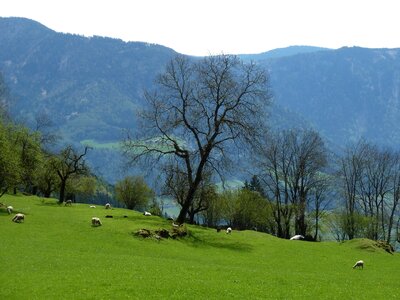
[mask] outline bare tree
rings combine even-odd
[[[290,238],[291,222],[294,212],[294,208],[291,204],[289,186],[289,172],[293,159],[293,155],[287,146],[288,144],[288,134],[278,133],[269,136],[267,146],[262,150],[261,157],[261,165],[263,169],[263,173],[260,177],[266,186],[266,190],[267,198],[271,200],[273,216],[276,227],[275,234],[279,237],[286,238]]]
[[[307,231],[306,212],[311,190],[318,188],[322,179],[319,173],[327,166],[327,152],[320,136],[315,131],[309,130],[287,130],[279,133],[269,138],[269,142],[261,155],[264,171],[263,179],[267,187],[267,193],[270,199],[274,199],[274,217],[277,224],[277,236],[288,238],[290,234],[290,225],[292,216],[294,216],[295,233],[299,234],[306,235]]]
[[[370,220],[367,233],[368,234],[368,238],[376,240],[386,238],[386,225],[385,208],[387,200],[386,199],[393,189],[393,183],[392,179],[394,175],[394,156],[389,150],[381,150],[376,146],[366,144],[363,154],[363,169],[359,187],[359,194],[364,213]]]
[[[165,72],[158,77],[156,83],[156,89],[152,92],[146,92],[145,96],[148,105],[141,116],[145,121],[144,135],[141,140],[135,140],[129,137],[125,140],[125,152],[133,162],[142,157],[157,159],[173,156],[180,161],[185,171],[187,186],[187,192],[177,222],[183,223],[194,199],[195,194],[202,180],[204,169],[209,168],[218,173],[224,171],[229,155],[229,149],[243,149],[243,144],[256,143],[264,129],[266,114],[265,108],[271,98],[268,92],[266,72],[253,63],[246,64],[240,61],[237,56],[223,55],[217,55],[198,60],[192,60],[183,56],[178,56],[167,65]]]
[[[317,132],[310,130],[303,131],[291,131],[293,144],[289,145],[292,149],[294,159],[292,167],[290,169],[289,183],[291,194],[291,199],[296,208],[295,215],[295,230],[297,234],[306,235],[307,233],[306,213],[307,207],[307,203],[310,191],[318,186],[322,178],[319,174],[327,165],[327,151],[323,141]]]
[[[345,227],[348,238],[352,239],[356,237],[357,229],[356,219],[357,209],[357,205],[359,197],[359,186],[362,178],[362,174],[364,166],[364,154],[366,151],[366,144],[363,142],[359,142],[358,144],[347,147],[347,148],[344,154],[339,160],[338,180],[341,193],[344,200],[345,207],[346,225]]]
[[[326,214],[327,208],[331,203],[332,189],[331,188],[332,184],[332,180],[329,175],[325,174],[320,174],[320,179],[316,182],[315,186],[311,190],[311,198],[312,204],[311,204],[313,212],[314,218],[314,227],[315,229],[313,238],[316,242],[318,239],[320,228],[320,221]]]
[[[54,133],[54,126],[53,122],[48,114],[44,112],[43,112],[35,116],[36,127],[35,130],[41,133],[40,139],[41,145],[46,146],[50,146],[55,145],[57,141],[61,138],[55,134]]]
[[[393,157],[393,166],[394,170],[393,174],[391,178],[391,183],[393,188],[392,193],[392,197],[391,201],[387,201],[387,205],[389,213],[388,221],[387,238],[386,240],[389,244],[392,240],[392,232],[395,220],[394,221],[400,200],[400,153],[395,153]],[[398,228],[400,217],[397,223],[396,238],[399,242]]]
[[[64,201],[65,193],[67,182],[71,177],[73,175],[88,175],[89,169],[84,158],[86,155],[89,147],[85,147],[83,154],[78,154],[71,146],[67,146],[66,148],[62,150],[59,156],[59,159],[55,161],[54,167],[58,175],[60,180],[59,199],[59,203],[62,203]]]

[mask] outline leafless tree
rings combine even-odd
[[[363,170],[360,182],[359,194],[365,216],[369,218],[371,222],[369,223],[368,238],[376,240],[386,238],[386,228],[385,207],[387,203],[387,196],[393,191],[393,184],[392,179],[394,175],[394,157],[391,151],[377,149],[379,147],[367,144],[363,153]]]
[[[338,167],[339,167],[338,172],[339,187],[345,204],[346,225],[345,227],[348,238],[352,239],[356,236],[357,226],[356,222],[357,206],[359,195],[359,186],[362,178],[362,174],[364,166],[364,156],[367,148],[365,143],[362,141],[353,146],[348,146],[343,156],[339,158]]]
[[[268,142],[262,150],[260,164],[264,170],[260,177],[266,185],[266,191],[267,197],[271,200],[273,209],[273,216],[276,227],[275,234],[279,237],[286,238],[290,238],[291,223],[294,212],[294,208],[291,204],[290,198],[289,175],[290,166],[291,166],[294,159],[293,155],[287,146],[289,142],[287,134],[280,133],[276,134],[271,134],[268,139]]]
[[[125,152],[132,162],[145,157],[160,161],[169,156],[174,156],[184,168],[187,184],[187,192],[177,222],[183,223],[194,200],[195,194],[201,182],[205,169],[209,168],[218,173],[224,172],[229,156],[229,152],[233,149],[244,149],[244,145],[257,142],[265,128],[266,108],[271,96],[268,92],[268,79],[265,71],[253,63],[243,63],[238,57],[229,55],[217,55],[198,60],[193,60],[183,56],[178,56],[167,65],[164,73],[157,78],[155,91],[144,93],[148,104],[141,116],[144,125],[142,129],[143,134],[139,140],[128,137],[125,141]]]
[[[261,154],[262,165],[264,172],[262,177],[267,189],[268,198],[273,200],[273,211],[274,217],[277,227],[277,235],[286,238],[290,236],[291,219],[294,216],[295,233],[299,234],[306,235],[307,231],[306,213],[308,201],[311,195],[310,191],[317,189],[320,185],[322,178],[319,174],[327,166],[327,151],[319,134],[312,130],[286,130],[269,137],[268,142]]]
[[[315,228],[313,239],[318,240],[320,229],[320,221],[327,212],[327,208],[331,203],[333,190],[332,192],[332,180],[330,175],[324,174],[322,173],[318,175],[320,177],[313,188],[310,190],[312,204],[311,204],[314,217],[314,230]]]
[[[89,169],[84,158],[86,155],[89,147],[85,147],[84,152],[80,154],[75,151],[72,146],[68,146],[62,150],[59,156],[59,159],[54,162],[54,167],[58,175],[60,180],[59,199],[59,203],[62,203],[64,201],[65,193],[67,182],[72,176],[81,175],[86,175],[89,173]]]
[[[393,188],[392,193],[392,199],[387,202],[388,216],[389,214],[388,221],[387,237],[386,240],[389,244],[392,240],[392,232],[395,220],[394,219],[396,216],[396,211],[398,214],[398,210],[400,199],[400,153],[395,153],[393,157],[393,166],[394,170],[393,174],[391,178],[391,183]],[[399,241],[398,229],[400,218],[397,223],[396,238]]]
[[[55,144],[60,137],[55,134],[54,133],[54,125],[48,114],[44,112],[43,112],[35,116],[36,127],[35,130],[41,133],[40,139],[41,145],[46,146],[51,146]]]
[[[319,175],[327,165],[327,151],[323,141],[318,133],[312,130],[304,130],[306,131],[292,132],[292,137],[293,143],[289,145],[292,149],[294,159],[293,164],[290,170],[289,182],[291,194],[291,199],[296,208],[295,215],[295,230],[297,234],[306,235],[307,233],[306,213],[307,209],[307,203],[312,189],[318,188],[323,177]]]

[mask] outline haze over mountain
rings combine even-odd
[[[119,176],[114,157],[115,153],[107,143],[121,141],[124,128],[135,128],[135,111],[142,106],[143,89],[150,87],[157,73],[161,72],[166,63],[177,54],[174,50],[158,45],[136,42],[127,43],[117,39],[98,37],[88,37],[58,33],[34,21],[20,18],[0,18],[0,69],[13,97],[10,108],[13,116],[33,126],[35,116],[44,113],[50,116],[65,140],[76,144],[86,140],[94,140],[93,145],[97,146],[91,157],[94,165],[112,181]],[[275,127],[312,126],[317,130],[333,145],[342,146],[363,136],[379,144],[398,148],[400,144],[400,125],[397,119],[400,115],[400,49],[385,49],[343,48],[336,50],[314,47],[300,46],[274,50],[256,55],[240,56],[245,60],[252,59],[265,66],[269,71],[274,99],[271,122]]]

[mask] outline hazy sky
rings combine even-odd
[[[230,54],[258,53],[292,45],[307,45],[334,48],[345,46],[359,46],[373,48],[400,48],[400,0],[394,0],[179,0],[5,0],[0,1],[0,17],[16,16],[33,19],[56,31],[74,33],[88,36],[97,35],[118,38],[128,41],[141,41],[160,44],[172,48],[181,53],[195,55],[203,55],[224,53]]]

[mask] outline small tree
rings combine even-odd
[[[223,201],[221,199],[221,195],[217,193],[214,193],[210,195],[210,196],[207,200],[208,204],[207,209],[203,211],[200,213],[204,219],[204,223],[209,227],[215,227],[219,225],[223,218],[224,210],[223,212],[224,205]]]
[[[62,203],[64,201],[67,184],[69,179],[73,176],[87,175],[89,173],[89,169],[84,158],[88,151],[88,147],[85,147],[83,154],[78,154],[71,146],[67,146],[66,148],[62,150],[57,160],[54,161],[54,167],[58,175],[60,180],[59,199],[59,203]]]
[[[222,214],[224,219],[229,225],[242,230],[247,229],[256,229],[262,231],[269,232],[269,225],[272,214],[268,202],[257,192],[245,189],[238,189],[240,190],[229,191],[225,191],[220,195],[220,199],[218,200],[222,206]]]
[[[129,176],[116,183],[115,189],[116,195],[117,200],[125,204],[128,209],[142,209],[146,207],[150,199],[154,197],[154,193],[150,187],[146,183],[143,178],[138,176],[133,177]]]

